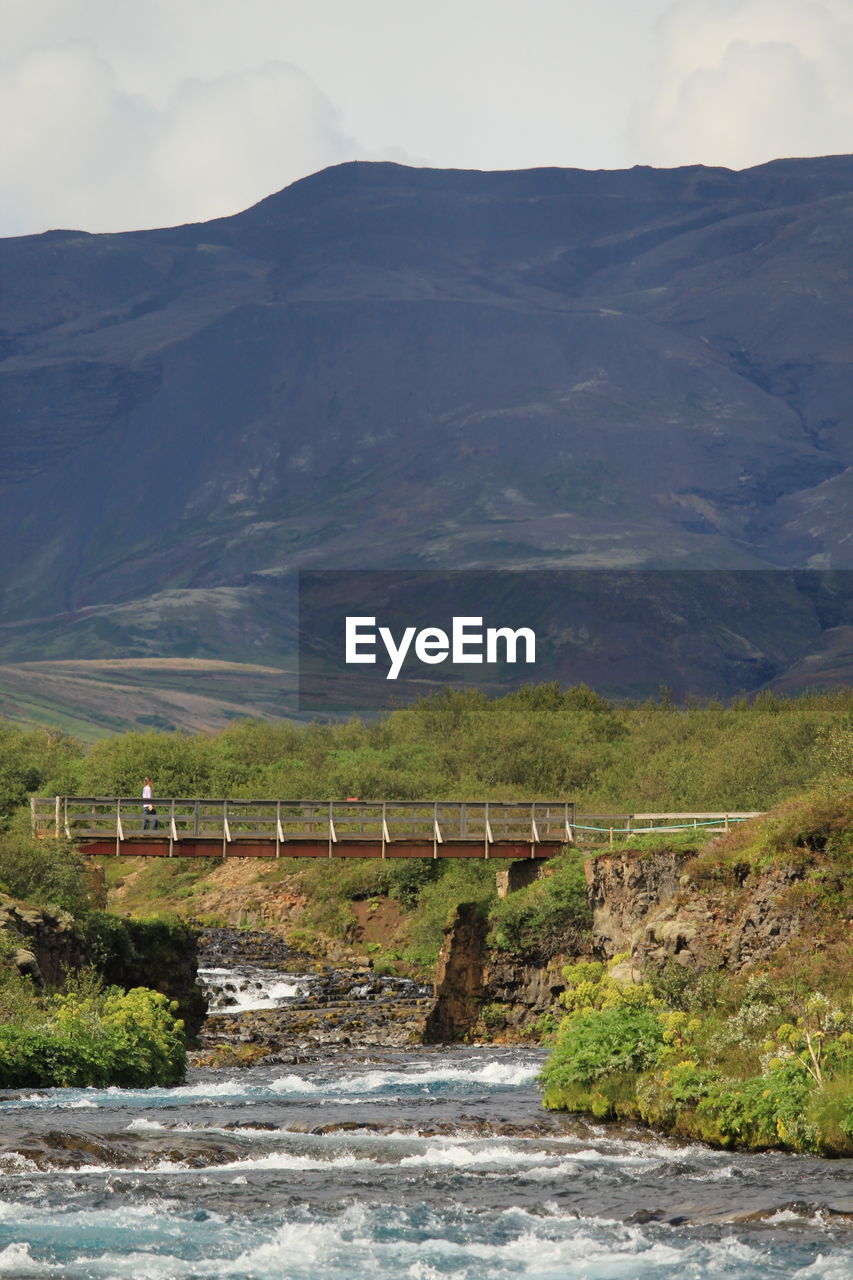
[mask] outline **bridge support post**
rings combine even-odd
[[[337,836],[334,822],[333,807],[333,802],[330,801],[328,808],[328,857],[333,858],[333,846],[337,841]]]
[[[507,867],[497,871],[496,876],[497,890],[499,899],[505,898],[510,894],[533,883],[541,877],[543,868],[541,860],[525,859],[511,862]]]

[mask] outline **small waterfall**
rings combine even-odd
[[[198,978],[206,993],[209,1013],[199,1041],[205,1049],[239,1044],[255,1046],[259,1055],[277,1055],[290,1051],[325,1047],[399,1046],[421,1042],[426,1017],[433,1002],[433,985],[419,983],[407,977],[375,973],[370,966],[342,963],[332,964],[290,949],[284,940],[265,932],[210,928],[201,939]]]
[[[289,1002],[308,996],[317,979],[310,975],[263,970],[243,965],[231,968],[221,967],[202,968],[198,969],[198,979],[204,990],[208,1003],[209,1015],[228,1013],[241,1013],[280,1008]]]

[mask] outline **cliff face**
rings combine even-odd
[[[426,1020],[424,1038],[427,1043],[477,1038],[523,1039],[537,1034],[538,1020],[551,1009],[564,986],[560,976],[562,957],[556,956],[545,966],[505,952],[489,948],[487,944],[488,922],[473,904],[462,904],[446,930],[436,972],[435,1003]]]
[[[648,856],[626,853],[599,856],[587,859],[585,869],[588,897],[593,910],[593,942],[595,950],[603,957],[609,958],[618,953],[631,950],[636,936],[650,912],[675,895],[686,863],[690,856],[680,852],[665,852]]]
[[[632,940],[632,959],[641,967],[648,965],[659,966],[671,957],[681,964],[702,968],[717,965],[735,972],[753,965],[770,961],[779,947],[802,934],[806,922],[791,891],[804,874],[796,868],[771,867],[753,877],[738,893],[722,888],[703,890],[688,879],[676,895],[648,913]]]
[[[605,959],[627,950],[634,970],[661,965],[671,958],[680,964],[703,968],[713,964],[735,971],[769,960],[778,948],[801,933],[805,922],[791,890],[804,876],[802,867],[777,865],[743,876],[741,884],[699,884],[687,869],[693,855],[677,852],[663,852],[649,855],[622,854],[592,858],[586,864],[588,890],[594,910],[593,941],[596,953]]]
[[[110,924],[110,930],[103,934],[94,959],[106,983],[129,989],[138,986],[152,987],[177,1002],[179,1015],[183,1019],[188,1036],[195,1039],[207,1014],[207,1001],[197,981],[198,961],[198,939],[196,931],[183,923],[152,920],[123,919],[114,924],[116,918],[104,917]]]
[[[805,872],[795,866],[773,865],[744,877],[742,883],[699,883],[687,869],[694,855],[679,850],[649,854],[617,853],[589,858],[585,865],[589,899],[594,912],[590,952],[603,960],[625,952],[630,958],[610,972],[621,981],[639,981],[644,969],[661,967],[669,961],[697,970],[715,966],[734,972],[771,961],[777,949],[805,935],[808,917],[795,892]],[[515,1039],[535,1034],[543,1013],[561,1014],[557,999],[564,988],[560,968],[575,957],[571,943],[547,965],[487,947],[488,924],[470,908],[462,907],[446,931],[436,978],[436,1001],[427,1023],[427,1040],[434,1041],[490,1036]]]
[[[63,912],[54,912],[17,901],[4,895],[0,895],[0,930],[10,932],[14,941],[20,940],[20,945],[12,957],[20,972],[27,974],[33,978],[38,986],[56,986],[62,982],[66,974],[86,964],[88,960],[85,945],[71,916]]]
[[[0,894],[0,931],[12,940],[11,960],[19,972],[32,978],[37,987],[57,988],[78,970],[94,965],[106,984],[124,988],[150,987],[177,1001],[189,1037],[195,1037],[206,1015],[206,1000],[197,982],[198,955],[196,934],[189,927],[104,916],[105,925],[90,931],[86,939],[70,914],[32,905]]]
[[[487,924],[475,904],[461,904],[445,933],[436,971],[435,987],[436,1001],[426,1020],[423,1039],[428,1043],[441,1043],[463,1038],[477,1022],[485,993],[484,972]]]

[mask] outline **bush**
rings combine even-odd
[[[849,1001],[835,1002],[817,991],[804,998],[760,973],[733,982],[721,1007],[710,1002],[710,987],[691,1010],[662,1008],[659,994],[673,984],[658,984],[656,996],[648,984],[628,986],[612,981],[602,964],[592,961],[567,966],[562,973],[568,986],[562,1000],[569,1013],[560,1026],[555,1047],[541,1074],[545,1106],[642,1120],[684,1137],[697,1138],[725,1147],[737,1146],[755,1149],[774,1147],[833,1155],[853,1155],[853,1009]],[[676,994],[683,1004],[685,992],[679,983]]]
[[[84,860],[69,841],[50,838],[34,839],[29,828],[29,815],[24,813],[15,817],[10,829],[0,836],[0,889],[16,897],[81,916],[89,909]]]
[[[139,987],[126,993],[112,987],[104,992],[77,990],[33,1002],[26,1016],[0,1026],[0,1088],[95,1086],[145,1087],[178,1084],[184,1077],[186,1062],[182,1022],[173,1015],[177,1006],[160,993]]]
[[[559,951],[578,951],[582,949],[583,936],[592,924],[592,912],[587,902],[583,858],[577,851],[566,850],[551,861],[544,877],[498,901],[491,911],[491,943],[505,950],[521,954],[532,953],[548,957]]]
[[[598,1116],[611,1115],[627,1081],[654,1063],[663,1044],[663,1030],[658,1016],[652,1009],[627,1005],[603,1010],[575,1013],[565,1019],[558,1035],[557,1044],[541,1073],[540,1080],[544,1088],[543,1104],[550,1109],[587,1110]]]
[[[143,777],[149,773],[160,796],[221,793],[312,798],[357,794],[368,799],[571,797],[589,813],[637,809],[762,809],[823,778],[845,778],[850,755],[851,692],[843,689],[788,698],[768,695],[727,705],[711,702],[679,709],[666,700],[617,707],[583,686],[562,691],[554,684],[528,687],[491,701],[479,690],[445,690],[369,725],[356,719],[341,724],[294,726],[244,720],[214,735],[128,732],[97,743],[83,757],[80,745],[45,732],[0,724],[0,790],[10,811],[33,790],[46,786],[106,795],[138,795]]]
[[[118,796],[134,797],[141,795],[142,781],[147,775],[153,779],[154,793],[161,796],[203,797],[211,794],[212,771],[211,764],[211,739],[206,735],[191,735],[150,731],[143,733],[133,731],[96,742],[89,750],[80,767],[80,783],[86,795]]]
[[[28,796],[51,783],[59,790],[74,792],[77,762],[84,752],[81,745],[60,731],[37,727],[27,727],[0,720],[0,831],[5,830],[16,810],[27,802]]]
[[[848,873],[853,872],[853,803],[849,786],[831,782],[782,802],[769,811],[737,828],[699,857],[690,869],[700,876],[722,869],[762,869],[775,864],[804,867],[814,866],[823,856]]]
[[[424,886],[419,899],[417,913],[412,920],[407,958],[418,968],[428,972],[435,965],[446,929],[461,903],[472,903],[477,906],[485,920],[489,910],[497,900],[494,866],[491,862],[461,859],[441,862],[442,869],[437,878]]]

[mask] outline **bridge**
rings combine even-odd
[[[452,858],[547,859],[575,840],[580,831],[596,832],[612,845],[615,835],[641,834],[644,830],[681,829],[690,825],[727,830],[730,824],[756,814],[711,812],[588,816],[583,824],[578,821],[575,804],[565,800],[504,802],[464,801],[296,801],[256,799],[156,798],[156,814],[145,815],[141,798],[57,796],[31,799],[33,833],[37,836],[67,836],[88,856],[246,857],[259,858],[304,857]]]
[[[86,856],[258,857],[503,858],[549,858],[573,840],[574,804],[565,801],[512,803],[423,801],[310,801],[156,798],[156,815],[145,815],[141,798],[65,797],[36,797],[31,802],[34,834],[72,837]]]

